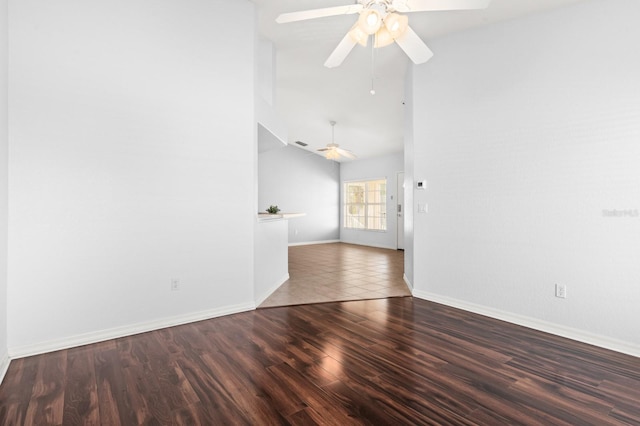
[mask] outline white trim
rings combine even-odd
[[[406,275],[406,274],[403,273],[403,279],[406,284],[411,291],[413,292],[413,285],[410,281]]]
[[[0,384],[3,384],[2,383],[10,364],[10,360],[9,356],[7,352],[5,352],[0,358]]]
[[[296,246],[312,245],[319,244],[337,243],[342,242],[339,240],[323,240],[319,241],[313,241],[305,242],[289,243],[288,245],[289,247]]]
[[[640,357],[640,345],[614,339],[604,336],[534,318],[520,315],[493,308],[435,294],[418,290],[413,290],[413,296],[422,299],[449,306],[526,327],[570,339],[637,357]]]
[[[158,320],[118,327],[105,330],[81,334],[64,338],[52,340],[35,344],[9,348],[9,355],[12,359],[25,357],[90,344],[113,339],[180,325],[228,315],[253,310],[256,306],[252,303],[237,305],[227,306],[215,309],[176,316]]]
[[[287,274],[275,283],[265,292],[263,297],[256,298],[255,303],[256,306],[259,306],[281,286],[290,278],[290,276],[288,272]]]

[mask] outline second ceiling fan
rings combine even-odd
[[[329,160],[338,160],[342,156],[351,159],[357,159],[356,155],[350,151],[339,147],[339,145],[335,143],[335,134],[334,134],[336,122],[334,121],[330,121],[330,125],[332,126],[332,141],[323,148],[319,149],[316,151],[324,153],[325,158]]]
[[[396,42],[415,64],[423,63],[430,59],[433,53],[412,29],[408,25],[408,17],[401,13],[434,11],[485,9],[491,0],[357,0],[356,4],[295,12],[281,14],[277,17],[276,22],[285,23],[325,17],[358,13],[360,16],[355,24],[341,41],[327,60],[324,65],[329,68],[338,67],[357,44],[367,46],[369,38],[373,36],[374,47],[383,47]]]

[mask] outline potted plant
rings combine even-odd
[[[277,214],[280,210],[277,205],[270,205],[268,209],[266,211],[270,214]]]

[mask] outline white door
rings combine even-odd
[[[404,172],[397,173],[397,187],[396,196],[397,204],[396,208],[397,216],[397,249],[404,249],[404,174]]]

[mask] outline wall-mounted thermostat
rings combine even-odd
[[[426,189],[427,185],[427,181],[425,180],[421,180],[423,181],[417,181],[416,186],[417,189]]]

